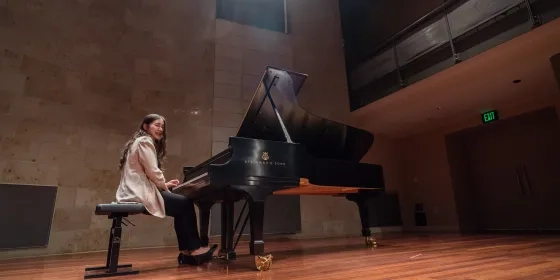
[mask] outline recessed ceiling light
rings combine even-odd
[[[519,83],[522,81],[519,79],[517,79],[512,82],[515,84]]]

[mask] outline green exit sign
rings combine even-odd
[[[495,121],[499,119],[498,116],[498,112],[495,110],[491,110],[493,111],[490,111],[482,113],[482,119],[483,123],[489,123]]]

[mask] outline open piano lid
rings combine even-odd
[[[297,103],[297,96],[308,75],[268,66],[259,84],[236,135],[238,137],[287,142],[282,122],[292,142],[304,145],[308,153],[316,157],[359,162],[368,151],[374,141],[374,136],[369,132],[333,121],[321,118],[308,112]],[[267,88],[270,88],[270,99],[267,95]],[[279,116],[276,116],[275,107]]]

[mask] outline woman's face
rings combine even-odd
[[[149,125],[144,127],[147,132],[153,139],[157,140],[161,140],[164,134],[165,125],[163,119],[158,119],[154,121]]]

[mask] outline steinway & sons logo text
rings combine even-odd
[[[261,156],[262,161],[258,160],[245,160],[245,163],[250,164],[257,164],[268,165],[281,166],[285,166],[286,164],[285,162],[275,161],[269,161],[270,159],[268,152],[263,152]]]

